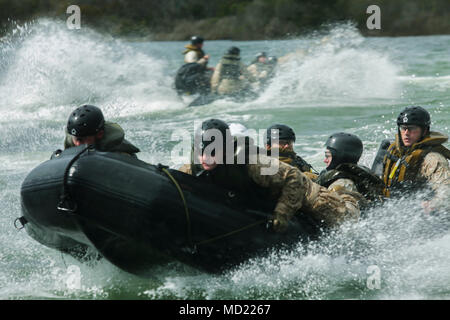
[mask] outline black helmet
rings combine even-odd
[[[430,115],[427,110],[419,106],[409,106],[404,109],[399,115],[397,119],[397,126],[404,125],[417,125],[424,128],[428,128],[431,124]]]
[[[194,141],[192,147],[191,160],[194,164],[200,156],[201,157],[206,147],[215,141],[215,135],[218,132],[211,131],[207,131],[213,129],[218,130],[222,134],[223,144],[219,150],[215,148],[211,151],[211,155],[219,157],[222,156],[222,163],[225,163],[225,152],[227,140],[231,137],[228,124],[221,120],[215,119],[210,119],[203,122],[201,126],[195,130]],[[215,155],[217,150],[220,154]]]
[[[219,130],[222,135],[224,146],[226,141],[227,136],[227,132],[229,135],[229,128],[228,124],[221,120],[217,119],[210,119],[203,122],[201,128],[201,134],[202,136],[200,141],[202,142],[202,149],[205,149],[204,148],[215,140],[215,138],[212,134],[208,134],[207,131],[213,129]]]
[[[230,47],[227,52],[227,54],[234,55],[239,55],[240,53],[240,49],[238,47],[232,46],[234,47]]]
[[[328,148],[332,154],[333,158],[331,164],[327,167],[327,171],[333,169],[338,165],[344,163],[352,163],[357,164],[362,154],[363,150],[363,144],[361,140],[355,135],[347,133],[342,132],[336,133],[330,136],[326,143],[327,150]]]
[[[286,125],[280,124],[276,124],[271,126],[267,129],[266,137],[266,141],[267,145],[271,145],[271,143],[272,139],[276,139],[276,135],[272,135],[272,129],[277,129],[278,131],[278,139],[281,140],[290,141],[294,141],[295,143],[296,138],[295,133],[292,128]]]
[[[90,105],[84,105],[74,110],[70,115],[67,124],[67,130],[69,134],[74,136],[81,137],[89,136],[94,135],[104,128],[105,123],[103,113],[98,107]]]
[[[202,37],[198,36],[192,36],[191,39],[191,44],[194,45],[201,44],[205,41],[204,40]]]

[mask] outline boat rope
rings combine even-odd
[[[65,170],[64,175],[63,181],[62,194],[60,198],[60,201],[57,206],[57,210],[61,212],[74,213],[77,209],[77,204],[72,199],[68,189],[68,176],[70,169],[73,165],[79,158],[79,157],[91,147],[91,145],[89,145],[84,148],[77,154],[74,157],[68,164]]]
[[[179,184],[167,168],[160,164],[159,163],[158,168],[162,171],[169,177],[176,187],[179,193],[184,205],[187,223],[187,231],[188,241],[190,246],[195,249],[197,245],[201,245],[210,243],[224,238],[251,228],[263,224],[267,224],[267,219],[260,220],[253,223],[218,236],[205,240],[193,244],[191,232],[191,225],[190,216],[187,204],[181,187]]]
[[[182,200],[184,206],[187,224],[187,232],[188,242],[191,247],[194,248],[192,240],[191,229],[191,225],[190,216],[186,200],[182,189],[177,181],[169,171],[168,169],[160,164],[159,163],[158,168],[166,174],[171,180],[174,184],[178,191]]]

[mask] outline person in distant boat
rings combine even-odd
[[[370,201],[381,200],[382,196],[383,184],[381,179],[371,172],[369,168],[357,164],[363,152],[363,144],[360,138],[353,134],[342,132],[331,134],[326,143],[326,147],[324,163],[328,166],[322,171],[316,181],[320,185],[327,188],[332,191],[346,190],[349,196],[354,196],[356,200],[366,204],[366,202],[362,200],[361,195],[365,200]]]
[[[209,55],[205,55],[203,49],[202,51],[204,39],[198,36],[193,36],[191,39],[191,44],[185,46],[186,50],[183,52],[185,64],[178,69],[175,78],[175,87],[179,95],[186,94],[194,94],[198,93],[202,95],[206,95],[210,93],[211,76],[214,69],[207,66]]]
[[[274,71],[276,64],[276,58],[271,56],[269,60],[269,58],[265,52],[259,52],[256,56],[254,61],[248,66],[247,71],[257,80],[252,84],[253,90],[260,90],[264,88],[267,83],[267,81],[273,77]]]
[[[296,135],[292,128],[286,125],[280,124],[274,124],[267,129],[266,138],[266,148],[270,154],[272,150],[277,149],[278,153],[279,160],[297,168],[302,172],[307,174],[308,177],[312,179],[318,177],[315,171],[309,163],[308,163],[302,158],[296,154],[293,148],[293,145],[296,140]]]
[[[185,46],[186,50],[183,52],[184,56],[184,62],[187,63],[197,63],[202,65],[206,68],[209,59],[209,55],[206,55],[203,50],[203,46],[204,40],[202,37],[198,36],[192,36],[191,39],[191,43]]]
[[[383,180],[385,185],[384,194],[386,197],[397,196],[403,196],[406,191],[410,191],[429,186],[434,194],[430,200],[422,202],[425,212],[429,213],[449,205],[450,193],[450,173],[448,159],[450,159],[450,150],[446,148],[443,144],[448,141],[448,136],[438,132],[430,131],[431,119],[429,112],[425,109],[419,106],[410,106],[401,111],[397,118],[397,134],[394,142],[389,147],[383,161]]]
[[[217,65],[211,79],[211,92],[220,95],[236,96],[248,92],[250,88],[250,82],[256,81],[256,78],[248,72],[246,66],[241,62],[240,53],[240,49],[236,47],[230,47]]]
[[[255,56],[255,60],[248,66],[247,70],[256,78],[263,78],[267,77],[267,73],[266,66],[268,61],[267,54],[264,52],[260,52]]]
[[[250,203],[254,203],[271,201],[270,209],[274,211],[270,224],[274,231],[281,232],[287,229],[291,220],[297,215],[306,214],[320,225],[327,227],[335,227],[345,221],[359,218],[359,204],[351,198],[345,199],[340,192],[330,191],[314,182],[296,168],[260,152],[253,154],[257,160],[253,162],[247,160],[252,153],[248,138],[245,147],[236,145],[231,155],[226,155],[227,139],[232,139],[228,124],[218,119],[210,119],[202,123],[201,129],[195,135],[200,137],[194,139],[190,164],[183,165],[179,170],[187,174],[193,175],[199,178],[227,189],[238,198],[244,198]],[[240,163],[239,159],[245,159],[244,163]],[[268,173],[267,169],[275,169]],[[229,164],[229,158],[234,160]]]
[[[64,149],[82,145],[85,144],[90,145],[94,145],[97,150],[102,151],[127,153],[135,156],[140,150],[124,138],[125,134],[120,125],[107,121],[105,122],[103,114],[100,108],[92,105],[83,105],[72,111],[69,117],[65,131],[66,131],[66,137],[64,141]]]

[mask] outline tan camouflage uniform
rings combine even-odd
[[[400,143],[401,138],[399,134],[396,135],[396,141],[388,148],[395,154],[405,157],[412,154],[413,150],[432,148],[418,164],[412,163],[411,170],[418,169],[417,174],[407,179],[416,181],[420,184],[422,183],[427,184],[431,187],[435,194],[433,198],[424,205],[432,209],[450,208],[450,191],[449,164],[447,159],[450,159],[450,151],[442,145],[448,141],[448,136],[438,132],[431,131],[424,139],[410,147],[406,155],[401,152]],[[386,164],[387,155],[386,156],[384,163],[384,173],[383,177],[386,185],[389,183],[387,177],[392,167]]]
[[[348,216],[353,218],[358,219],[360,215],[360,203],[366,203],[362,196],[358,191],[356,185],[352,180],[348,179],[339,179],[332,184],[327,188],[333,196],[328,199],[331,205],[337,209],[341,207],[346,208]],[[311,172],[306,171],[302,173],[310,179],[313,184],[318,177],[318,175]],[[315,206],[323,206],[322,202],[326,202],[326,193],[322,193],[322,198],[317,199],[318,203]],[[289,160],[285,157],[279,157],[279,160],[289,164]],[[319,220],[323,220],[318,214],[313,213]],[[340,201],[336,201],[336,192],[339,198],[340,196]],[[344,205],[341,200],[342,200],[346,203]],[[330,224],[335,224],[335,222]]]
[[[268,68],[266,67],[261,63],[253,63],[255,64],[251,64],[247,69],[248,72],[253,75],[253,77],[257,79],[266,78],[268,75]]]
[[[336,191],[342,188],[346,189],[346,190],[354,192],[358,192],[358,190],[355,183],[350,179],[339,179],[334,182],[328,187],[329,190]]]
[[[138,148],[125,139],[125,132],[119,124],[106,121],[104,127],[104,135],[102,139],[96,143],[96,148],[100,151],[107,151],[118,152],[128,154],[134,154],[140,151]],[[72,137],[67,131],[67,126],[65,130],[66,136],[64,142],[64,150],[76,146],[73,142]]]
[[[446,158],[442,155],[438,153],[434,152],[429,152],[425,157],[420,167],[419,173],[417,178],[423,180],[427,181],[430,185],[435,194],[434,198],[429,202],[432,208],[450,207],[450,175],[449,164]]]
[[[192,175],[192,169],[190,164],[185,164],[183,165],[177,170],[187,174]]]
[[[338,225],[348,219],[359,219],[359,205],[357,201],[345,191],[331,191],[313,182],[305,175],[296,168],[282,162],[275,158],[270,158],[273,164],[262,164],[269,163],[268,157],[263,155],[259,155],[257,164],[247,164],[248,176],[258,185],[269,189],[273,198],[278,199],[274,212],[274,226],[276,231],[283,231],[294,215],[301,210],[301,214],[306,214],[310,215],[317,221],[329,227],[333,227]],[[262,175],[261,170],[270,166],[278,166],[277,174],[272,175]],[[179,170],[192,175],[191,165],[183,165]]]
[[[258,62],[251,64],[247,69],[248,73],[252,75],[255,80],[251,85],[253,89],[254,90],[258,90],[262,89],[263,86],[272,75],[275,68],[275,65],[268,63],[263,63]]]

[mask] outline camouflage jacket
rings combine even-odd
[[[384,160],[384,168],[383,179],[386,185],[385,192],[386,196],[390,196],[390,190],[399,187],[404,183],[413,187],[422,187],[426,185],[430,186],[435,195],[431,200],[432,206],[436,208],[449,206],[450,190],[450,173],[448,159],[450,159],[450,151],[442,145],[449,140],[446,135],[436,132],[430,132],[430,134],[422,140],[409,148],[402,147],[398,134],[396,140],[389,148]]]
[[[293,218],[295,214],[306,214],[313,218],[316,222],[328,227],[333,227],[350,218],[359,219],[359,198],[344,190],[338,191],[331,191],[315,183],[296,168],[282,162],[275,158],[259,155],[258,158],[258,163],[245,165],[245,169],[249,179],[260,187],[268,189],[272,198],[276,201],[274,212],[274,220],[278,220],[279,224],[276,230],[281,231],[287,227],[289,221]],[[278,168],[274,174],[263,174],[263,170],[269,168],[269,161],[272,161],[271,166]],[[192,165],[184,165],[179,170],[192,175]]]
[[[140,150],[124,138],[125,134],[122,128],[118,124],[106,121],[104,129],[104,135],[102,139],[96,144],[95,148],[100,151],[117,152],[126,153],[132,155],[136,153],[140,152]],[[75,146],[72,140],[72,136],[65,129],[66,135],[64,142],[64,149],[70,148]]]

